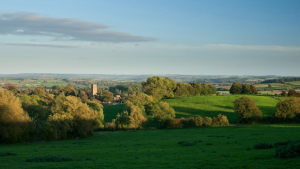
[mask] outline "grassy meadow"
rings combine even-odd
[[[262,168],[282,168],[286,169],[299,167],[300,163],[299,159],[280,159],[274,156],[275,148],[259,150],[252,148],[256,144],[265,142],[272,144],[281,141],[300,139],[300,124],[291,124],[289,125],[252,125],[238,126],[216,127],[207,127],[187,129],[151,130],[141,130],[117,132],[95,133],[94,136],[82,139],[51,142],[45,142],[4,145],[0,145],[0,168],[6,169],[23,168],[42,168],[44,169],[53,168],[130,168],[215,168],[241,168],[245,169]],[[45,156],[60,157],[72,160],[65,162],[25,162],[40,156],[40,159],[46,159]],[[184,146],[177,143],[181,141],[186,141],[194,144],[191,146]]]
[[[104,121],[107,122],[111,122],[113,118],[114,120],[119,112],[121,114],[124,110],[125,104],[121,104],[119,105],[105,105],[103,109],[104,113]]]
[[[275,98],[272,96],[267,96],[245,95],[224,95],[220,96],[206,96],[186,97],[171,99],[163,100],[166,102],[172,107],[173,107],[176,113],[176,118],[185,117],[195,116],[210,117],[215,117],[219,114],[226,115],[230,123],[237,123],[237,117],[234,111],[234,101],[238,98],[244,96],[250,97],[252,99],[256,102],[256,106],[261,110],[264,116],[272,116],[276,111],[276,105],[280,100],[285,98]]]

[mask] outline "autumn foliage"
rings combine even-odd
[[[27,113],[22,109],[20,100],[16,97],[13,94],[13,93],[7,90],[4,90],[0,88],[0,142],[4,142],[8,143],[15,142],[26,141],[30,139],[30,134],[32,131],[32,120]]]

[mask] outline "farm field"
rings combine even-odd
[[[119,132],[95,133],[94,136],[82,139],[51,142],[44,142],[4,145],[0,145],[0,153],[4,154],[8,152],[15,155],[6,156],[4,155],[0,156],[0,168],[6,169],[23,168],[41,168],[45,169],[52,168],[128,168],[212,168],[243,168],[247,169],[258,168],[297,168],[300,164],[299,159],[280,159],[274,156],[275,148],[259,150],[252,148],[256,144],[265,142],[272,144],[281,141],[300,139],[300,128],[300,124],[290,124],[288,125],[252,125],[238,126],[216,127],[207,127],[187,129],[151,130],[142,130]],[[36,157],[45,157],[43,156],[63,157],[72,161],[66,162],[26,162],[26,160],[34,159]],[[183,146],[177,143],[181,141],[195,142],[195,146]]]
[[[292,82],[288,82],[288,84],[293,85],[299,85],[300,87],[300,81],[294,81]]]
[[[46,79],[30,79],[18,80],[6,79],[0,80],[0,84],[10,83],[14,85],[18,88],[25,87],[34,87],[42,85],[45,86],[50,87],[56,85],[61,85],[65,86],[70,83],[68,83],[64,81],[57,79],[50,79],[44,78]],[[71,84],[75,85],[72,83],[71,83]]]
[[[245,95],[225,95],[221,96],[207,96],[185,97],[172,99],[162,100],[168,103],[172,107],[173,107],[176,113],[176,118],[185,117],[195,116],[210,117],[217,117],[218,114],[226,115],[230,123],[237,124],[237,117],[234,111],[234,101],[238,98],[244,96],[250,97],[252,99],[256,102],[256,106],[261,110],[264,116],[272,116],[276,111],[276,105],[280,100],[278,99],[286,99],[284,98],[274,98],[271,96],[267,96]]]
[[[161,100],[168,103],[175,110],[176,114],[176,118],[195,116],[210,117],[215,117],[219,114],[226,115],[230,123],[237,124],[237,117],[234,111],[234,101],[238,98],[244,96],[250,97],[252,99],[256,102],[256,106],[263,112],[263,116],[272,116],[276,111],[276,104],[282,99],[291,99],[289,98],[275,98],[272,96],[267,96],[245,95],[224,95],[220,96],[206,96],[186,97],[169,99]],[[117,113],[121,113],[123,111],[125,104],[121,105],[109,106],[104,106],[104,118],[105,122],[111,122],[112,119],[116,118]]]

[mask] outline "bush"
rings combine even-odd
[[[26,112],[22,109],[20,100],[16,97],[8,90],[4,90],[0,88],[0,142],[11,143],[16,142],[20,142],[29,141],[31,137],[32,131],[33,133],[33,125],[32,121],[27,112]]]
[[[262,112],[257,108],[255,103],[251,98],[243,96],[244,97],[239,98],[235,100],[234,105],[235,111],[238,117],[239,123],[252,123],[257,122],[261,119],[262,115]]]
[[[274,147],[272,144],[266,143],[259,143],[255,145],[252,147],[255,149],[270,149]]]
[[[10,156],[17,155],[17,154],[9,152],[3,152],[5,153],[1,152],[0,151],[0,156]]]
[[[283,158],[293,158],[300,157],[300,141],[290,141],[289,143],[289,140],[287,145],[284,145],[276,147],[275,154],[276,157]],[[286,143],[288,142],[283,142]]]
[[[200,141],[191,142],[185,141],[180,141],[176,144],[179,144],[183,146],[195,146],[198,142],[202,142]]]
[[[204,120],[204,126],[211,126],[212,124],[212,120],[213,122],[212,118],[208,117],[205,117]]]

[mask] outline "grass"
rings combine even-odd
[[[295,85],[300,85],[300,81],[295,81],[291,82],[287,82],[288,84]]]
[[[18,154],[13,156],[0,156],[0,168],[33,168],[31,169],[40,168],[46,169],[51,168],[64,168],[68,169],[79,168],[146,168],[207,168],[243,168],[247,169],[258,168],[275,168],[279,169],[298,168],[300,162],[298,158],[292,159],[281,159],[275,156],[275,149],[259,149],[247,150],[251,146],[264,142],[272,144],[282,141],[291,140],[299,140],[300,124],[292,124],[290,125],[256,125],[217,127],[207,127],[187,129],[157,130],[142,130],[122,132],[118,132],[98,133],[92,137],[76,140],[71,140],[51,142],[26,143],[22,144],[0,145],[0,152],[10,152]],[[47,159],[54,156],[56,160],[60,157],[67,157],[73,159],[84,159],[80,160],[63,161],[54,163],[50,162],[26,162],[27,159]],[[186,142],[185,147],[181,144]]]
[[[237,118],[234,112],[234,101],[238,98],[244,96],[250,97],[252,99],[256,102],[256,106],[263,112],[263,116],[272,116],[276,111],[276,105],[279,100],[270,96],[243,95],[223,95],[221,96],[205,96],[187,97],[171,99],[163,100],[166,102],[172,107],[173,107],[176,113],[176,118],[185,117],[195,116],[210,117],[215,117],[219,114],[226,115],[230,123],[237,123]]]
[[[124,111],[125,104],[121,104],[119,105],[108,105],[104,106],[103,110],[104,112],[104,121],[107,122],[111,122],[113,118],[114,120],[119,112],[120,113]]]

